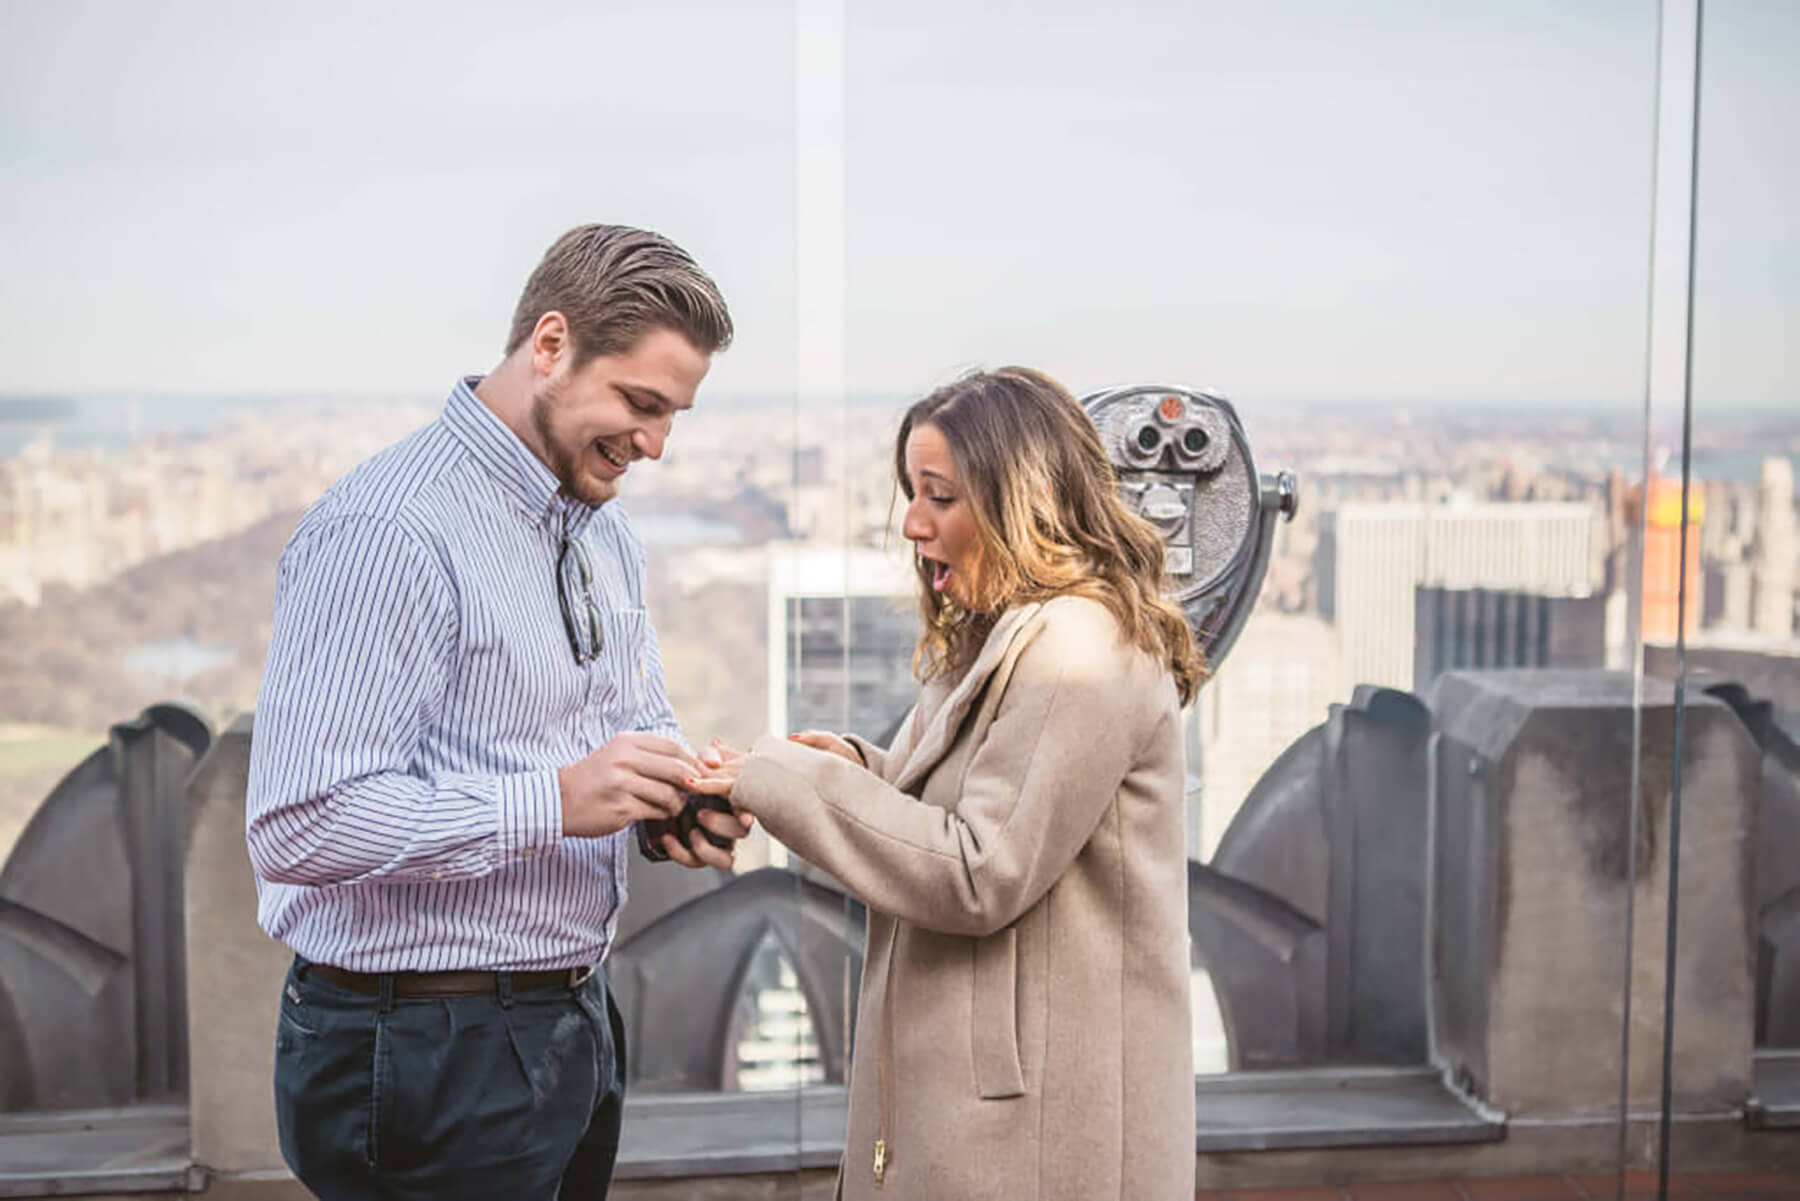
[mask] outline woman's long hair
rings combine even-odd
[[[967,670],[1000,613],[1010,606],[1067,594],[1086,596],[1107,606],[1133,644],[1167,664],[1184,705],[1191,702],[1205,675],[1201,654],[1183,613],[1164,595],[1164,543],[1152,526],[1125,508],[1098,432],[1078,401],[1055,380],[1026,367],[970,372],[911,406],[900,425],[895,448],[895,469],[900,488],[910,502],[913,493],[904,462],[910,432],[922,424],[934,425],[946,439],[977,528],[979,555],[971,607],[966,609],[932,586],[931,568],[915,553],[924,626],[914,665],[924,680]]]

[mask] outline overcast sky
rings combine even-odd
[[[440,396],[455,375],[494,363],[519,286],[544,247],[568,225],[606,219],[663,229],[720,279],[740,328],[704,396],[784,395],[807,383],[806,264],[821,235],[809,189],[841,169],[842,291],[842,378],[853,393],[910,394],[974,362],[1039,364],[1081,389],[1126,379],[1176,378],[1247,397],[1633,405],[1642,393],[1656,20],[1653,0],[1170,0],[1159,4],[845,0],[659,0],[653,3],[156,3],[0,0],[0,392],[343,392]],[[1701,162],[1698,383],[1718,403],[1800,406],[1800,172],[1792,131],[1800,126],[1800,5],[1786,0],[1711,0]],[[794,99],[838,69],[816,52],[820,11],[842,64],[835,155],[806,140],[822,127]]]

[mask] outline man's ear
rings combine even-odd
[[[538,375],[547,376],[551,374],[559,361],[569,355],[572,350],[572,339],[566,318],[559,311],[551,310],[541,315],[534,328],[530,341],[534,369]]]

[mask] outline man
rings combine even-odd
[[[632,824],[673,817],[701,764],[679,739],[645,602],[645,555],[615,495],[636,461],[660,458],[675,415],[691,407],[714,353],[729,345],[733,325],[715,283],[679,248],[657,234],[616,226],[582,226],[549,249],[521,294],[502,362],[489,376],[459,381],[438,420],[355,468],[310,508],[287,545],[278,570],[275,620],[254,729],[246,824],[263,928],[295,951],[278,1018],[275,1084],[282,1153],[299,1179],[321,1198],[601,1198],[609,1185],[618,1143],[626,1057],[621,1024],[600,969],[624,902]],[[660,850],[688,867],[729,867],[731,857],[695,832],[688,847],[664,833]],[[748,829],[730,813],[704,813],[703,825],[728,840]]]

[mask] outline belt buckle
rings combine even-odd
[[[568,987],[572,990],[581,986],[594,974],[594,968],[590,965],[584,965],[569,969],[569,978]]]

